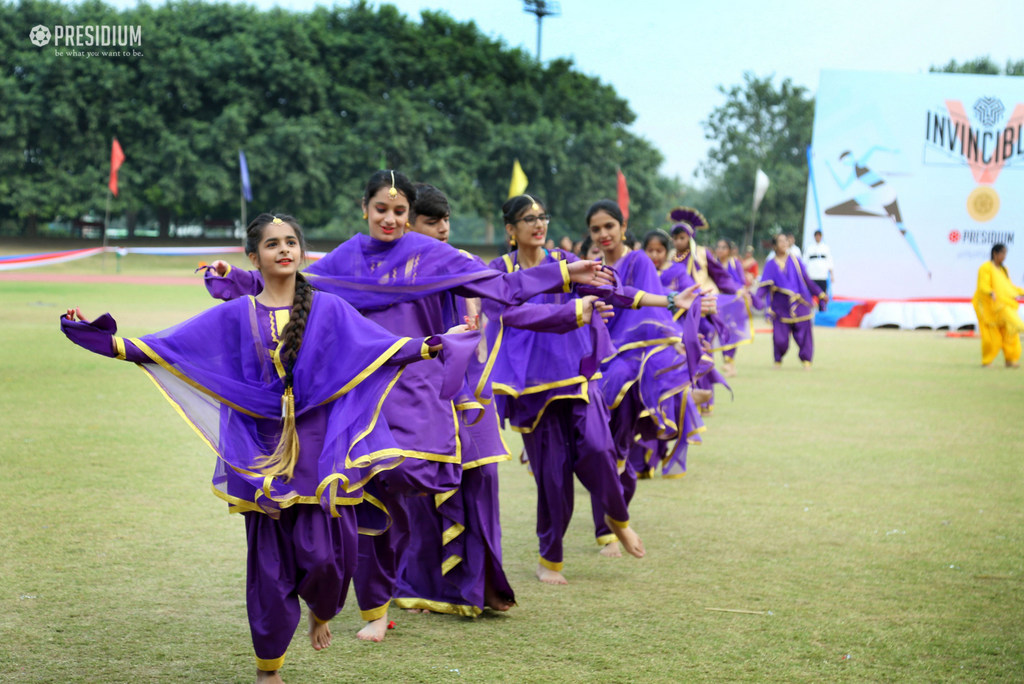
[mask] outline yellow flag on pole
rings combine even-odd
[[[514,161],[509,190],[508,199],[525,193],[528,183],[528,179],[522,168],[518,159],[515,159]]]

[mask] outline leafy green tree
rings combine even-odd
[[[580,234],[587,204],[615,193],[615,168],[621,167],[629,179],[634,225],[660,223],[670,185],[658,173],[661,153],[627,129],[636,116],[611,87],[576,71],[569,59],[540,64],[531,55],[483,35],[472,22],[459,22],[440,12],[424,12],[418,24],[388,5],[375,8],[365,1],[304,13],[184,0],[117,11],[96,0],[66,6],[45,0],[23,0],[17,5],[0,1],[0,35],[10,49],[0,55],[0,213],[28,223],[103,213],[111,138],[117,136],[128,158],[119,173],[120,196],[114,203],[115,213],[155,218],[164,237],[174,223],[230,219],[238,215],[239,189],[238,149],[246,151],[254,195],[252,210],[291,210],[311,229],[329,225],[332,235],[343,236],[360,229],[358,204],[363,182],[381,163],[444,189],[469,233],[456,239],[479,242],[501,237],[499,209],[506,196],[512,160],[519,157],[530,177],[529,191],[545,198],[558,221],[551,232]],[[128,58],[70,58],[32,45],[27,34],[37,24],[141,25],[142,53]]]
[[[813,100],[805,87],[795,85],[787,77],[776,87],[773,76],[761,78],[747,71],[743,84],[719,89],[726,97],[726,103],[715,109],[704,123],[705,137],[714,144],[700,170],[709,183],[704,206],[698,207],[707,218],[715,235],[745,244],[766,239],[770,231],[777,226],[789,232],[800,232],[807,182],[806,148],[811,142],[814,107]],[[767,174],[771,183],[757,214],[753,233],[749,235],[754,180],[758,167]]]
[[[988,56],[983,56],[960,63],[955,60],[951,60],[945,66],[930,66],[929,71],[933,73],[951,73],[1020,76],[1024,76],[1024,60],[1008,60],[1005,67],[1001,68]]]

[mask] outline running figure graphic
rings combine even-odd
[[[907,241],[930,279],[931,273],[912,234],[904,224],[895,192],[880,175],[867,167],[867,160],[877,151],[896,153],[898,151],[878,146],[873,146],[857,160],[850,150],[844,151],[839,157],[839,161],[850,170],[845,179],[840,178],[831,164],[826,162],[829,170],[839,187],[844,190],[856,181],[864,186],[865,190],[851,199],[824,210],[826,215],[888,217],[895,223],[901,234]]]

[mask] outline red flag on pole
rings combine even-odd
[[[629,218],[629,196],[626,179],[621,169],[617,169],[617,202],[622,212],[624,218],[627,222]]]
[[[111,154],[111,167],[109,183],[109,187],[111,192],[114,196],[118,196],[117,172],[122,163],[126,158],[116,137],[113,140]]]

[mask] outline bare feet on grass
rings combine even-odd
[[[602,547],[600,551],[600,555],[607,558],[621,558],[622,554],[619,542],[617,541],[612,541]]]
[[[493,610],[504,612],[508,610],[515,604],[505,598],[496,591],[489,582],[485,584],[484,605]]]
[[[618,539],[622,544],[625,551],[637,558],[643,558],[645,554],[645,549],[641,539],[629,526],[619,527],[610,517],[606,515],[605,520]]]
[[[283,684],[283,680],[278,671],[267,671],[257,670],[257,676],[256,680],[257,684]]]
[[[565,577],[558,571],[552,570],[544,565],[538,564],[536,572],[536,575],[540,581],[546,584],[557,585],[567,585],[568,583]]]
[[[328,622],[319,622],[310,610],[308,619],[309,623],[309,634],[312,647],[318,651],[330,646],[332,637]]]
[[[375,642],[381,642],[386,634],[388,625],[388,618],[386,613],[383,617],[368,622],[362,629],[357,632],[357,638],[361,640]]]

